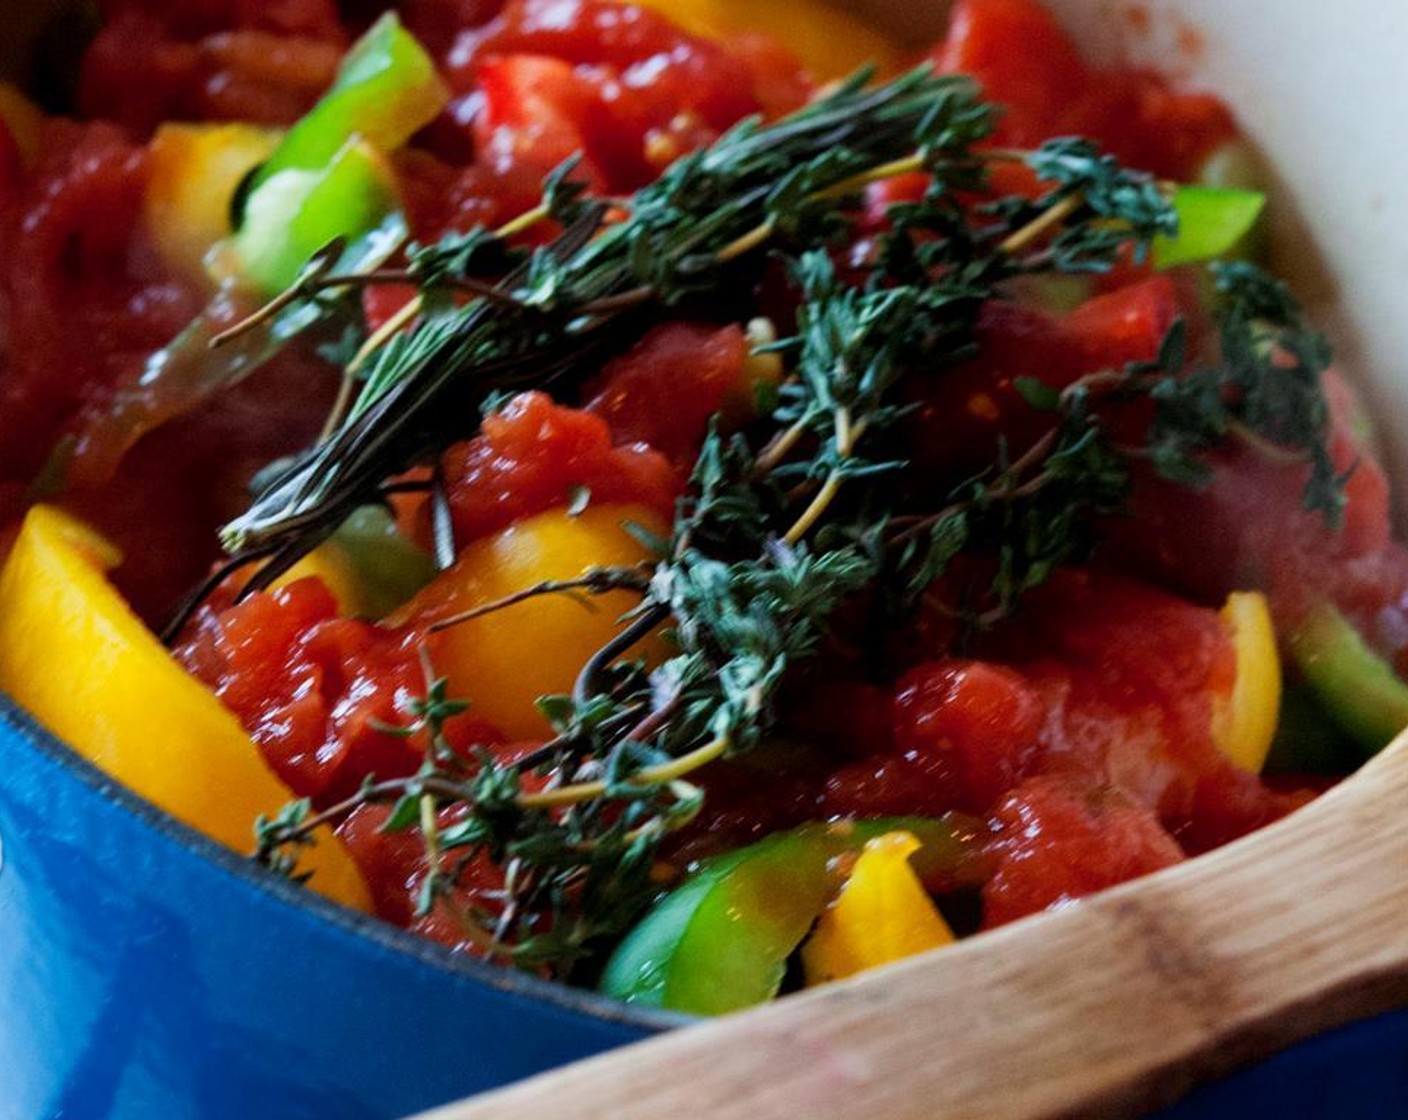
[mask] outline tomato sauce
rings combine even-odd
[[[106,2],[104,26],[85,55],[77,102],[85,117],[112,119],[137,137],[146,137],[161,121],[200,119],[242,120],[288,125],[309,109],[330,81],[349,39],[332,0],[207,0],[178,4],[131,2]]]
[[[1335,602],[1386,657],[1408,665],[1408,552],[1390,541],[1388,484],[1361,431],[1353,391],[1330,374],[1334,468],[1348,478],[1342,528],[1301,508],[1307,469],[1241,445],[1213,454],[1211,484],[1194,490],[1137,470],[1126,516],[1110,518],[1108,548],[1027,596],[1019,618],[958,641],[954,584],[939,583],[875,663],[862,663],[843,624],[825,666],[787,695],[779,744],[703,771],[704,815],[664,856],[678,865],[788,826],[826,817],[962,813],[982,822],[983,925],[992,927],[1178,862],[1279,818],[1311,795],[1274,790],[1220,752],[1212,724],[1238,673],[1234,637],[1217,609],[1233,589],[1264,588],[1280,629],[1296,624],[1315,598]],[[148,140],[162,121],[234,120],[286,126],[310,108],[377,5],[241,0],[110,0],[76,92],[80,121],[47,121],[38,158],[27,162],[7,125],[0,130],[0,525],[61,484],[64,447],[202,306],[209,292],[161,262],[142,223]],[[621,196],[752,114],[771,119],[806,103],[816,86],[783,44],[758,36],[720,41],[685,32],[657,12],[602,0],[407,0],[398,7],[453,89],[452,104],[393,160],[398,189],[417,240],[506,222],[538,203],[542,178],[575,153],[593,190]],[[607,503],[639,507],[669,523],[711,422],[747,427],[750,342],[741,323],[692,320],[659,324],[613,354],[573,401],[530,391],[505,400],[437,461],[456,545],[482,540],[545,513]],[[342,617],[327,585],[312,577],[237,602],[229,585],[186,628],[176,654],[240,719],[277,775],[319,809],[337,805],[365,782],[414,774],[429,746],[407,709],[428,685],[417,622]],[[1195,353],[1209,346],[1207,314],[1193,279],[1128,261],[1063,308],[1030,293],[987,303],[964,362],[911,378],[903,439],[919,486],[943,494],[1002,455],[1021,456],[1050,426],[1023,385],[1062,390],[1088,374],[1154,359],[1174,322],[1186,323]],[[243,509],[254,470],[313,442],[337,388],[337,374],[310,350],[292,349],[256,375],[141,439],[110,478],[64,492],[61,499],[142,560],[117,574],[121,588],[144,617],[158,620],[217,557],[214,529]],[[1089,66],[1052,17],[1031,0],[961,0],[946,38],[926,56],[945,72],[971,74],[1005,110],[992,146],[1025,149],[1055,135],[1082,134],[1157,176],[1189,181],[1237,128],[1224,104],[1142,72]],[[388,808],[362,805],[339,826],[386,918],[477,953],[442,910],[414,916],[427,858],[413,834],[383,831]],[[471,711],[448,720],[444,735],[472,774],[479,749],[508,764],[532,752]],[[481,904],[503,885],[503,871],[481,855],[457,872],[457,897]],[[883,230],[887,204],[921,196],[927,180],[912,174],[871,188],[869,232]],[[415,290],[387,284],[362,296],[370,330],[398,316]],[[400,503],[401,519],[424,546],[432,542],[429,507],[416,497]],[[1029,172],[1000,163],[994,177],[1006,190],[1041,191]],[[1142,434],[1151,414],[1131,407],[1112,426]]]
[[[1160,76],[1129,69],[1099,69],[1088,65],[1053,16],[1034,0],[964,0],[955,7],[948,35],[931,56],[942,70],[974,76],[989,96],[1007,109],[994,141],[1001,145],[1027,148],[1054,136],[1079,135],[1095,139],[1124,162],[1179,181],[1194,178],[1201,162],[1222,142],[1235,135],[1235,122],[1225,105],[1215,97],[1173,90]]]

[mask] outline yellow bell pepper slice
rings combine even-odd
[[[436,578],[437,570],[430,555],[401,533],[390,511],[369,505],[353,513],[331,537],[301,559],[271,586],[278,588],[308,577],[317,577],[335,599],[339,615],[349,618],[379,619],[399,608]]]
[[[145,220],[159,255],[167,266],[190,279],[206,279],[205,260],[211,249],[232,234],[231,217],[234,194],[249,172],[268,158],[278,144],[283,133],[246,124],[198,124],[172,123],[161,125],[149,145],[147,183],[144,200]]]
[[[1215,701],[1212,730],[1215,744],[1237,767],[1258,774],[1264,765],[1276,732],[1282,689],[1281,664],[1272,620],[1265,596],[1258,592],[1233,592],[1220,613],[1233,641],[1236,661],[1236,676],[1230,694]]]
[[[582,665],[620,630],[620,617],[639,601],[639,594],[617,590],[605,595],[573,598],[563,594],[540,595],[432,634],[427,648],[436,671],[447,679],[450,694],[470,701],[475,711],[514,739],[542,738],[552,730],[535,705],[539,696],[569,692]],[[456,563],[389,619],[393,624],[439,620],[501,600],[541,583],[578,578],[590,567],[630,567],[650,558],[649,550],[626,530],[625,523],[633,522],[657,533],[668,532],[657,515],[640,506],[605,503],[574,514],[564,509],[549,510],[466,545]]]
[[[330,541],[324,543],[301,559],[271,585],[275,590],[307,578],[318,578],[336,602],[339,616],[349,618],[363,616],[365,612],[358,574],[352,560],[340,546]]]
[[[10,82],[0,82],[0,118],[9,130],[15,141],[26,166],[32,165],[38,155],[42,140],[43,111]]]
[[[121,561],[120,553],[96,532],[54,507],[38,506],[29,512],[0,577],[0,687],[44,726],[116,780],[188,824],[233,849],[247,853],[253,846],[253,824],[258,814],[274,815],[294,795],[267,767],[253,742],[211,691],[187,674],[132,612],[103,575]],[[325,830],[303,858],[303,868],[314,872],[310,886],[335,901],[367,911],[372,905],[358,869],[338,839]]]
[[[687,31],[705,38],[720,39],[746,32],[767,32],[793,51],[816,80],[828,81],[847,76],[866,64],[874,64],[881,79],[899,71],[903,59],[898,45],[865,21],[849,13],[843,4],[820,0],[762,0],[630,0],[638,6],[657,11]]]
[[[920,846],[919,840],[909,831],[892,831],[869,841],[861,852],[843,889],[821,919],[800,953],[808,986],[833,981],[954,942],[954,934],[923,888],[908,859]]]

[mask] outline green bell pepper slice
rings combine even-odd
[[[394,151],[406,143],[414,133],[434,119],[449,101],[449,91],[435,69],[433,61],[412,35],[404,29],[394,12],[385,13],[352,47],[342,61],[333,84],[316,105],[290,129],[281,143],[251,182],[255,190],[280,173],[290,170],[315,170],[326,166],[355,135],[382,152]]]
[[[265,293],[279,293],[294,284],[311,258],[337,239],[358,241],[374,233],[399,211],[399,199],[393,174],[382,157],[363,141],[352,139],[327,164],[318,170],[287,169],[276,174],[249,196],[242,224],[233,241],[243,277]]]
[[[1337,777],[1353,771],[1363,760],[1363,752],[1330,715],[1310,687],[1303,682],[1287,683],[1283,688],[1276,732],[1262,774],[1299,776],[1310,775]]]
[[[859,850],[867,840],[901,828],[914,834],[923,845],[912,861],[921,879],[939,875],[953,886],[978,881],[971,843],[972,825],[954,817],[940,819],[895,818],[812,825],[773,835],[756,844],[704,861],[692,875],[660,901],[625,938],[606,965],[599,989],[625,1002],[701,1015],[717,1015],[768,1001],[779,992],[790,957],[840,885],[830,865],[834,857]]]
[[[1266,204],[1266,196],[1256,191],[1205,186],[1178,186],[1172,202],[1179,218],[1179,232],[1176,237],[1161,236],[1155,239],[1153,253],[1155,267],[1162,269],[1215,259],[1231,253],[1253,229]]]
[[[1266,206],[1266,196],[1254,190],[1240,190],[1233,187],[1179,186],[1173,197],[1173,208],[1178,211],[1178,237],[1157,237],[1153,243],[1154,268],[1167,269],[1216,259],[1230,254],[1252,230]]]
[[[1408,726],[1408,684],[1398,678],[1392,667],[1369,647],[1348,620],[1335,607],[1320,602],[1288,636],[1288,645],[1293,659],[1305,681],[1327,713],[1361,749],[1371,755],[1379,751]]]
[[[346,557],[354,570],[362,606],[369,617],[382,618],[407,602],[437,575],[438,569],[431,555],[402,534],[388,510],[381,506],[366,506],[355,510],[330,538]]]
[[[269,296],[293,285],[306,263],[328,244],[341,238],[350,244],[337,266],[341,271],[368,255],[363,240],[387,240],[382,234],[401,221],[395,177],[382,155],[398,148],[442,110],[450,96],[427,53],[401,25],[393,12],[386,14],[358,41],[345,57],[334,84],[316,106],[289,130],[269,159],[254,172],[237,203],[235,250],[241,273],[258,289]]]

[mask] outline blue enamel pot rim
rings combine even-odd
[[[381,948],[408,955],[428,965],[457,974],[509,994],[553,1005],[570,1013],[657,1033],[695,1021],[691,1016],[628,1004],[592,991],[547,980],[516,969],[472,958],[369,914],[350,909],[279,876],[217,842],[127,788],[49,731],[5,693],[0,691],[0,727],[15,731],[26,746],[55,760],[88,789],[138,819],[164,841],[183,847],[284,904],[309,911],[351,937],[370,941]],[[3,851],[0,847],[0,866],[3,870]]]

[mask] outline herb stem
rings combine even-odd
[[[367,287],[397,285],[416,285],[422,281],[413,273],[405,270],[383,269],[360,273],[336,274],[309,281],[304,285],[305,291],[319,291],[342,287]],[[521,306],[521,301],[495,284],[470,277],[443,277],[437,279],[431,286],[451,289],[494,302],[515,307]]]
[[[428,863],[432,874],[437,872],[441,853],[437,815],[437,807],[435,797],[429,793],[422,793],[419,802],[419,818]]]
[[[616,294],[600,298],[584,305],[582,311],[593,316],[613,313],[635,307],[655,299],[657,295],[655,288],[643,285]]]
[[[505,240],[524,232],[551,216],[550,208],[546,203],[542,203],[502,225],[495,231],[495,235],[498,239]]]
[[[352,401],[357,382],[354,371],[349,366],[340,379],[338,392],[317,439],[317,445],[326,444],[343,422]]]
[[[572,696],[575,704],[582,707],[600,690],[597,686],[599,676],[610,664],[629,650],[669,617],[669,609],[659,603],[647,609],[632,621],[627,627],[596,651],[583,667],[574,683]]]
[[[838,463],[830,472],[812,501],[784,536],[784,541],[791,546],[797,544],[826,512],[839,493],[844,481],[841,465],[852,456],[856,444],[867,426],[865,418],[853,425],[849,409],[843,406],[837,409],[835,415],[835,441]]]
[[[727,263],[765,244],[776,232],[775,224],[771,218],[719,249],[714,258],[720,263]]]
[[[354,378],[358,375],[369,359],[396,334],[416,318],[424,307],[424,296],[418,293],[387,320],[367,338],[347,366],[347,375]]]
[[[315,832],[318,828],[339,821],[362,805],[382,802],[405,794],[407,789],[415,785],[428,792],[440,792],[449,799],[463,796],[463,788],[448,782],[412,777],[366,785],[355,794],[327,808],[307,817],[296,825],[282,831],[273,843],[265,842],[263,850],[279,844],[292,843]]]
[[[279,544],[273,543],[241,554],[222,563],[202,581],[182,602],[170,621],[159,635],[162,644],[169,647],[176,641],[190,619],[216,588],[237,572],[253,564],[271,557],[279,551]]]
[[[658,731],[667,724],[679,704],[679,695],[677,691],[669,699],[653,708],[651,712],[636,724],[624,737],[626,741],[646,742]]]
[[[643,769],[626,780],[631,784],[641,786],[669,785],[724,755],[729,747],[729,738],[720,735],[704,746],[671,761]],[[604,781],[591,781],[561,787],[534,794],[523,794],[517,800],[518,807],[525,809],[543,809],[563,807],[600,798],[608,792],[608,784]]]
[[[924,170],[927,161],[922,153],[913,153],[907,156],[884,163],[843,180],[810,196],[813,201],[823,201],[844,197],[874,183]]]
[[[1029,150],[995,147],[982,149],[981,155],[984,159],[991,162],[1012,163],[1028,163],[1033,153]]]
[[[699,811],[697,807],[684,814],[667,818],[656,817],[625,833],[621,840],[629,844],[648,838],[657,838],[688,826],[697,818]],[[698,804],[702,792],[699,787],[682,779],[677,779],[666,784],[670,793],[677,802],[684,803],[693,800]],[[574,851],[589,852],[599,849],[601,842],[598,838],[575,843]]]
[[[773,437],[760,453],[755,461],[755,473],[760,476],[770,473],[780,465],[809,430],[807,418],[801,418],[784,431]]]
[[[564,580],[547,580],[435,622],[427,629],[432,634],[513,606],[536,597],[586,590],[595,595],[606,594],[614,590],[632,590],[644,593],[648,589],[650,565],[642,564],[633,569],[592,567],[579,578]],[[580,600],[587,609],[597,609],[585,600]]]
[[[253,313],[212,337],[208,344],[210,350],[219,349],[275,317],[279,312],[303,298],[303,291],[300,284],[281,293]]]
[[[508,937],[518,910],[518,880],[524,864],[520,858],[514,857],[506,862],[504,874],[504,894],[505,902],[493,932],[491,944],[494,953],[499,953]]]
[[[333,268],[345,249],[343,238],[338,238],[319,250],[304,268],[302,273],[294,283],[252,314],[211,338],[208,344],[209,349],[216,350],[275,317],[286,308],[305,299],[316,290],[316,286]]]
[[[1072,194],[1060,200],[1027,225],[1015,231],[999,244],[999,251],[1009,256],[1017,254],[1076,212],[1085,203],[1081,194]]]
[[[442,464],[437,461],[432,471],[432,485],[429,493],[434,559],[439,570],[444,571],[454,566],[458,556],[454,520]]]
[[[836,471],[832,471],[827,477],[811,502],[783,537],[784,541],[790,545],[796,545],[825,513],[840,491],[842,484],[842,476]]]

